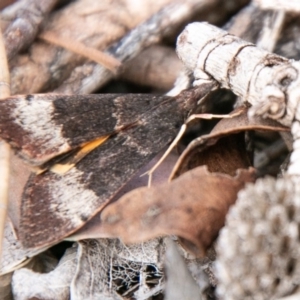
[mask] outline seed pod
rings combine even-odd
[[[239,193],[237,201],[228,214],[226,224],[220,234],[217,244],[217,252],[216,273],[219,281],[217,293],[224,299],[273,299],[292,294],[300,282],[300,243],[299,239],[300,229],[300,188],[290,176],[278,180],[268,177],[257,181],[255,185],[249,185]]]

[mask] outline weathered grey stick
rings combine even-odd
[[[124,34],[144,21],[172,0],[160,0],[155,2],[148,0],[143,1],[143,9],[140,9],[135,0],[121,0],[113,2],[114,6],[110,1],[78,0],[71,2],[61,9],[50,14],[48,20],[44,25],[43,30],[55,34],[58,38],[72,40],[83,43],[87,46],[96,48],[100,50],[105,49],[114,42],[124,36]],[[41,92],[52,90],[62,83],[70,74],[75,67],[84,63],[85,61],[83,57],[57,46],[37,40],[29,47],[28,52],[21,55],[17,55],[10,63],[11,70],[11,90],[12,94],[23,94]],[[6,15],[14,16],[15,12],[7,12],[10,7],[5,8]]]
[[[197,11],[203,10],[209,7],[215,6],[221,2],[214,0],[189,0],[187,1],[176,1],[168,5],[157,13],[152,16],[151,18],[134,29],[119,41],[107,49],[107,53],[112,56],[113,56],[122,62],[128,61],[135,56],[141,51],[150,45],[158,43],[172,28],[182,23]],[[64,93],[70,93],[74,94],[89,93],[99,88],[112,78],[113,74],[101,66],[94,63],[87,63],[82,66],[76,68],[69,78],[58,88],[53,92]]]
[[[266,15],[266,17],[264,20],[264,25],[261,31],[260,37],[259,38],[257,42],[258,47],[270,52],[273,52],[276,45],[281,34],[284,23],[285,17],[285,12],[283,11],[276,11],[272,14]]]
[[[244,100],[252,105],[250,112],[252,115],[257,114],[277,120],[286,126],[292,126],[292,132],[294,140],[294,148],[288,173],[293,174],[299,174],[299,168],[295,167],[300,153],[299,141],[300,137],[300,106],[298,105],[300,98],[300,90],[299,86],[300,82],[300,62],[289,60],[274,54],[269,53],[256,47],[252,44],[244,41],[214,26],[204,23],[194,23],[187,26],[183,33],[179,36],[177,44],[177,53],[188,69],[192,71],[195,77],[195,85],[209,79],[218,81],[222,87],[230,89]]]
[[[16,18],[8,27],[4,33],[5,46],[7,54],[8,60],[12,58],[21,50],[22,50],[31,44],[35,37],[39,29],[39,26],[45,18],[46,14],[51,11],[51,10],[58,1],[58,0],[23,0],[18,2],[18,9],[17,13]]]

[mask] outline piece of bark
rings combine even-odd
[[[283,126],[273,120],[265,119],[259,117],[249,118],[247,114],[248,110],[245,107],[241,107],[232,112],[232,114],[239,112],[241,113],[231,118],[225,118],[218,122],[217,124],[209,134],[200,136],[191,142],[178,159],[169,179],[173,179],[187,171],[198,166],[207,165],[209,172],[220,172],[233,176],[238,168],[248,168],[251,164],[251,160],[246,151],[244,132],[252,130],[260,130],[280,132],[281,131],[289,131],[289,128]]]
[[[14,298],[16,300],[38,299],[49,300],[57,299],[58,300],[66,300],[70,299],[70,286],[72,279],[73,279],[77,264],[77,249],[74,247],[67,249],[64,255],[61,259],[57,267],[52,271],[48,273],[38,273],[26,268],[20,269],[14,272],[12,280],[12,286]]]
[[[41,23],[45,20],[46,16],[52,9],[59,0],[22,0],[22,5],[19,9],[18,13],[15,20],[10,24],[4,33],[5,46],[8,60],[12,59],[18,52],[27,48],[31,44],[35,37],[39,29]]]
[[[261,115],[266,118],[271,118],[276,120],[286,126],[292,126],[292,131],[294,142],[293,146],[294,150],[291,157],[291,164],[288,170],[289,174],[299,175],[299,168],[297,164],[300,148],[297,142],[299,138],[300,118],[300,110],[297,108],[300,90],[299,87],[300,77],[298,76],[300,71],[300,62],[295,61],[291,61],[283,57],[258,49],[253,45],[229,34],[213,26],[202,23],[195,23],[189,25],[181,35],[178,40],[177,50],[179,55],[183,60],[186,66],[193,71],[197,82],[201,82],[201,76],[210,76],[216,80],[224,87],[230,88],[246,102],[250,103],[252,106],[249,112],[251,116],[257,115]]]
[[[131,59],[141,52],[145,48],[157,43],[161,41],[164,36],[170,31],[170,28],[179,26],[189,19],[192,14],[196,11],[207,8],[207,6],[211,7],[217,4],[219,0],[207,1],[189,0],[187,1],[174,1],[170,4],[166,6],[146,21],[134,29],[126,35],[119,41],[111,46],[106,51],[106,53],[114,57],[123,63]],[[69,79],[62,83],[63,84],[53,91],[57,93],[80,94],[90,93],[98,89],[112,78],[113,74],[103,67],[92,62],[76,68],[72,73]]]
[[[141,242],[162,235],[177,235],[187,240],[196,246],[193,250],[198,255],[203,255],[208,248],[217,236],[219,230],[223,225],[227,211],[230,205],[235,202],[237,192],[242,188],[246,182],[253,181],[253,170],[242,170],[234,177],[218,173],[209,173],[205,167],[199,167],[184,174],[167,185],[163,185],[151,188],[141,188],[128,193],[116,202],[106,207],[102,212],[101,216],[102,224],[99,230],[99,234],[107,235],[109,237],[119,237],[126,243]]]
[[[173,48],[157,45],[152,46],[143,51],[133,59],[125,63],[119,75],[120,78],[134,83],[140,85],[149,86],[161,91],[167,91],[171,89],[180,73],[184,70],[182,62],[178,58]]]
[[[124,35],[128,31],[160,9],[172,0],[148,1],[143,1],[143,9],[136,5],[135,1],[107,1],[79,0],[71,3],[62,9],[51,14],[47,23],[44,28],[45,31],[51,31],[62,39],[66,37],[83,43],[87,46],[100,49],[104,49]],[[52,46],[45,42],[37,41],[29,49],[28,54],[20,55],[11,60],[12,94],[31,93],[53,89],[65,79],[69,76],[71,71],[79,64],[83,63],[84,59],[73,53],[56,46]]]

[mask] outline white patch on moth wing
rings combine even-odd
[[[116,122],[114,130],[118,130],[123,128],[125,124],[126,125],[131,124],[135,122],[142,117],[140,116],[142,115],[137,115],[135,111],[132,108],[132,103],[131,106],[128,102],[128,99],[125,99],[125,97],[121,96],[114,98],[113,101],[115,109],[116,109],[114,113],[112,113],[113,118],[115,118]]]
[[[51,192],[53,201],[50,206],[50,213],[54,214],[58,218],[69,222],[75,227],[83,224],[86,218],[90,217],[93,213],[96,206],[98,202],[99,197],[91,190],[87,189],[85,185],[78,182],[82,179],[83,172],[73,167],[69,172],[62,176],[51,185]]]
[[[48,100],[42,98],[42,96],[32,96],[32,100],[28,101],[24,98],[18,98],[16,102],[15,101],[16,109],[14,115],[14,122],[20,126],[26,131],[27,131],[31,139],[34,140],[36,146],[42,154],[46,153],[50,150],[56,149],[60,152],[64,152],[70,149],[69,148],[68,141],[62,135],[62,126],[57,125],[52,119],[54,108],[52,102]]]
[[[112,113],[113,118],[115,118],[116,122],[114,130],[117,130],[123,127],[126,122],[125,120],[125,123],[122,117],[125,110],[124,111],[124,107],[126,104],[123,97],[121,95],[120,97],[116,97],[113,101],[116,108],[116,112]]]
[[[152,153],[151,149],[147,150],[147,146],[146,148],[145,145],[144,141],[140,141],[144,143],[140,144],[139,144],[137,140],[132,137],[130,136],[132,135],[126,135],[126,133],[125,132],[126,138],[126,139],[123,144],[123,146],[127,146],[131,148],[136,148],[137,152],[142,155],[145,156],[150,155],[148,154]]]

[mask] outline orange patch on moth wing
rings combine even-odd
[[[63,163],[58,163],[53,165],[50,169],[50,171],[57,174],[62,175],[69,171],[71,169],[81,160],[88,154],[96,148],[104,143],[110,136],[111,135],[107,135],[96,139],[92,141],[87,142],[81,145],[80,149],[72,156],[66,161]]]

